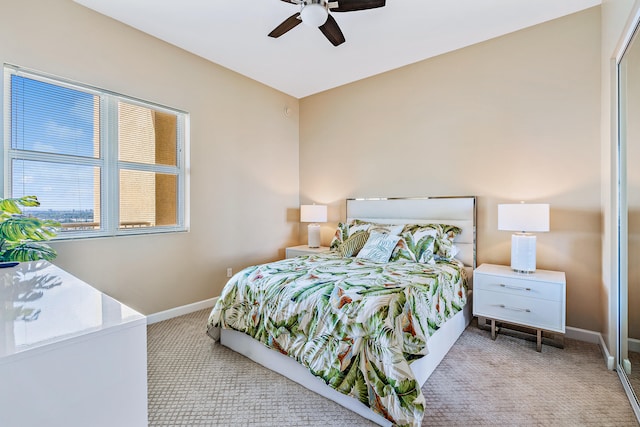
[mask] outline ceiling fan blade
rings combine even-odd
[[[383,7],[385,4],[385,0],[337,0],[338,6],[330,8],[332,12],[352,12],[358,10],[374,9],[378,7]]]
[[[300,4],[303,2],[300,0],[283,0],[281,1],[293,4]]]
[[[329,8],[333,12],[343,12],[356,11],[377,8],[385,6],[385,0],[337,0],[338,6]]]
[[[288,18],[268,34],[269,37],[278,38],[298,25],[302,22],[300,18],[300,13],[298,12]]]
[[[328,40],[335,46],[337,46],[345,42],[345,38],[338,25],[334,18],[329,14],[327,20],[322,26],[318,27]]]

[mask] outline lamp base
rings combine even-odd
[[[320,246],[320,228],[321,228],[319,224],[309,224],[308,227],[308,247],[311,248],[319,248]]]
[[[528,233],[516,233],[512,235],[511,252],[511,269],[520,273],[534,273],[536,270],[536,236]]]

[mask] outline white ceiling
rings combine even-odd
[[[268,33],[288,17],[299,10],[298,6],[279,0],[73,0],[78,3],[209,60],[295,97],[300,98],[409,64],[601,4],[601,0],[388,0],[385,7],[362,11],[333,14],[347,40],[344,44],[334,48],[318,29],[300,25],[277,39],[267,37]]]

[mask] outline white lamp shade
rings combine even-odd
[[[300,13],[301,18],[304,24],[311,27],[319,27],[327,21],[328,17],[328,12],[325,7],[318,3],[311,3],[313,4],[308,4],[303,7]]]
[[[327,221],[327,205],[301,205],[300,210],[300,221],[303,222],[318,223]]]
[[[549,231],[549,204],[529,204],[522,203],[518,204],[498,204],[498,229],[501,230],[525,232],[545,232]]]

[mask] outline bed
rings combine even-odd
[[[380,425],[421,425],[425,399],[420,389],[471,320],[471,280],[476,261],[476,197],[434,197],[410,199],[350,199],[346,201],[346,221],[339,224],[331,252],[298,257],[246,268],[230,279],[212,311],[207,326],[207,333],[222,344],[330,399]],[[384,261],[385,255],[379,253],[385,246],[392,249],[391,261]],[[358,246],[355,256],[348,256],[353,245]],[[368,243],[353,244],[356,240]]]

